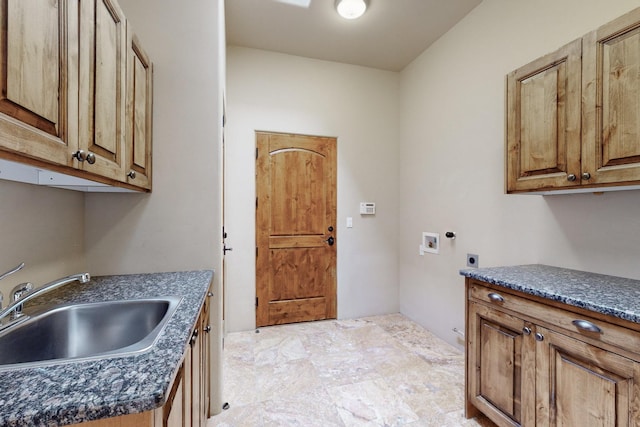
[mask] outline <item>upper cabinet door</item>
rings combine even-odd
[[[83,0],[81,6],[81,27],[80,50],[81,54],[80,73],[80,137],[79,146],[93,157],[82,162],[83,169],[106,177],[122,181],[126,180],[124,171],[125,161],[124,145],[125,131],[126,52],[126,25],[125,18],[118,4],[112,0]]]
[[[77,87],[78,71],[78,14],[79,0],[2,0],[0,4],[0,20],[2,28],[0,35],[0,71],[0,147],[7,151],[21,154],[59,165],[73,165],[72,154],[78,147],[77,123],[78,105]]]
[[[621,183],[640,180],[640,9],[637,9],[584,36],[584,66],[583,87],[584,97],[582,173],[591,175],[588,184]]]
[[[151,189],[152,105],[152,81],[153,77],[152,64],[148,56],[143,49],[138,39],[133,33],[130,23],[127,27],[127,100],[126,129],[126,164],[127,182],[146,189]]]
[[[571,187],[579,184],[581,140],[581,63],[582,41],[578,39],[560,49],[514,71],[507,76],[507,130],[507,192],[555,188]]]

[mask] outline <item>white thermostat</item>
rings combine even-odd
[[[361,202],[360,205],[360,214],[363,215],[371,215],[375,214],[375,203],[373,202]]]

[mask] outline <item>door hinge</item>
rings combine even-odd
[[[258,297],[256,297],[255,304],[255,305],[257,308],[259,304],[258,303]]]

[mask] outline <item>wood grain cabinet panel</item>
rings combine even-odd
[[[81,31],[83,35],[80,44],[81,57],[80,70],[80,111],[79,115],[80,137],[79,145],[81,149],[95,156],[95,162],[86,161],[79,163],[82,169],[95,174],[121,181],[126,181],[124,152],[125,148],[126,45],[126,25],[125,18],[118,4],[112,0],[86,0],[81,3]]]
[[[125,170],[128,183],[147,189],[151,189],[152,141],[152,91],[153,69],[151,60],[143,48],[138,38],[133,32],[130,24],[127,24],[127,95],[126,118],[126,165]]]
[[[575,177],[580,175],[581,127],[581,68],[582,40],[579,39],[550,54],[512,72],[507,77],[507,191],[522,191],[553,187],[554,188],[571,187],[579,184]]]
[[[506,189],[507,193],[567,190],[578,191],[593,188],[623,187],[640,188],[640,80],[640,8],[632,11],[552,53],[520,68],[507,75],[506,134]]]
[[[491,285],[467,278],[467,360],[466,413],[469,418],[481,411],[499,426],[578,426],[593,427],[600,426],[621,427],[640,426],[640,356],[637,350],[640,327],[633,329],[617,325],[616,319],[600,314],[589,317],[579,310],[573,311],[559,303],[544,304],[540,298],[533,298],[515,291],[502,291]],[[595,327],[591,332],[566,319],[580,320]]]
[[[78,108],[77,83],[78,75],[78,43],[79,31],[78,16],[79,0],[1,0],[0,5],[0,20],[2,27],[0,34],[0,50],[2,71],[0,75],[0,145],[6,158],[13,158],[5,153],[17,154],[38,159],[43,159],[52,164],[70,166],[74,164],[70,154],[78,148],[77,122]]]
[[[600,184],[640,182],[640,8],[584,36],[584,63],[583,89],[585,97],[583,127],[583,150],[582,171],[590,175],[589,183]]]

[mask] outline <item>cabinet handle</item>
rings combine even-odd
[[[489,299],[494,302],[504,302],[504,298],[500,295],[496,293],[489,293],[488,296]]]
[[[190,342],[191,345],[195,344],[197,340],[198,334],[199,334],[198,329],[195,329],[191,337]]]
[[[589,172],[584,172],[582,175],[582,179],[584,180],[588,180],[592,177],[591,176]]]
[[[207,294],[208,297],[212,297],[215,295],[213,293],[209,291]]]
[[[134,170],[130,170],[127,175],[130,179],[135,179],[136,177],[136,172]]]
[[[572,323],[575,326],[579,329],[581,329],[590,332],[602,333],[602,330],[597,326],[591,322],[584,320],[573,320]]]
[[[531,328],[527,327],[524,327],[523,329],[523,333],[528,336],[528,334],[529,336],[532,332]]]
[[[576,177],[577,178],[575,174],[571,174],[567,175],[567,180],[571,182],[576,181]]]
[[[86,158],[87,163],[91,164],[91,165],[95,163],[96,161],[96,157],[94,153],[89,153],[91,152],[87,153]]]
[[[204,332],[206,333],[210,333],[211,329],[211,327],[212,326],[208,325],[204,328]]]
[[[536,333],[535,336],[536,341],[539,341],[540,342],[544,340],[544,336],[540,333]]]

